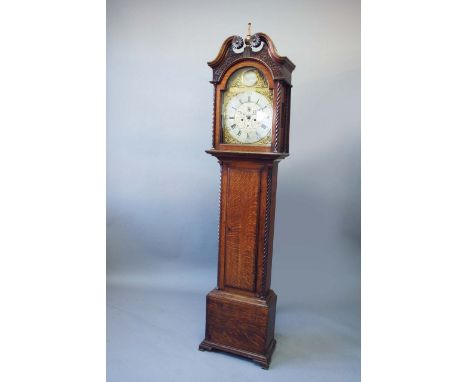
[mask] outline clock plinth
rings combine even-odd
[[[204,341],[198,346],[202,350],[210,350],[214,349],[232,353],[249,358],[263,367],[268,369],[276,343],[274,332],[276,305],[276,294],[270,289],[265,299],[242,296],[216,289],[207,295],[207,309],[206,336]]]
[[[268,369],[276,343],[274,336],[277,295],[270,289],[277,183],[278,163],[289,155],[289,139],[290,79],[294,65],[289,59],[278,55],[270,38],[264,34],[257,34],[248,38],[252,45],[243,49],[238,37],[230,37],[224,43],[216,59],[208,64],[213,68],[214,101],[213,148],[206,151],[218,159],[221,169],[219,239],[217,287],[206,296],[206,319],[205,338],[199,346],[200,350],[219,350],[249,358]]]

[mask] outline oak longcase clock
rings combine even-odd
[[[213,69],[214,101],[212,149],[206,151],[218,159],[221,169],[219,243],[217,287],[207,295],[205,338],[199,346],[200,350],[218,350],[232,353],[252,359],[263,367],[268,368],[276,342],[274,334],[277,295],[270,288],[278,163],[289,154],[289,126],[291,83],[291,74],[295,67],[289,59],[278,54],[272,40],[264,33],[250,34],[250,25],[247,37],[231,36],[225,40],[216,58],[207,64]]]

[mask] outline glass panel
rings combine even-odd
[[[272,91],[268,88],[268,83],[262,72],[253,67],[246,67],[238,70],[232,74],[228,81],[226,89],[223,95],[222,128],[223,126],[223,143],[236,144],[263,145],[270,145],[271,141],[273,113],[272,100]]]

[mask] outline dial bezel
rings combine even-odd
[[[277,138],[275,130],[277,114],[276,110],[278,106],[276,100],[276,91],[272,74],[269,68],[259,61],[252,59],[245,59],[233,65],[225,71],[221,78],[220,83],[216,85],[215,94],[215,122],[214,149],[234,151],[251,151],[272,152]],[[261,72],[267,84],[266,90],[268,90],[271,98],[272,114],[272,119],[271,140],[266,144],[231,142],[223,142],[223,122],[224,100],[223,95],[227,88],[228,82],[232,74],[240,69],[252,67]]]

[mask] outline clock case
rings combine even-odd
[[[254,36],[261,44],[256,50],[247,44],[243,49],[233,49],[233,42],[241,37],[231,36],[225,40],[216,58],[207,64],[213,69],[213,77],[211,82],[214,86],[213,123],[212,149],[205,151],[217,158],[220,164],[220,202],[219,243],[217,287],[206,296],[206,321],[205,338],[199,346],[200,350],[220,350],[249,358],[268,369],[276,343],[274,332],[277,295],[270,288],[278,166],[279,161],[289,155],[289,126],[291,83],[291,74],[295,66],[288,58],[279,55],[271,39],[265,33],[259,33]],[[222,142],[222,112],[223,92],[230,76],[239,69],[253,66],[262,72],[273,92],[272,145],[238,144],[227,144]]]
[[[289,153],[289,122],[291,83],[291,74],[296,66],[287,58],[278,54],[272,40],[264,33],[257,34],[261,44],[257,51],[250,46],[245,46],[243,52],[236,52],[232,47],[232,41],[237,36],[231,36],[225,40],[216,58],[207,64],[213,69],[213,77],[211,82],[214,86],[213,123],[213,139],[212,146],[214,150],[232,151],[271,152],[285,154]],[[268,82],[270,88],[273,92],[273,114],[272,141],[270,146],[255,146],[255,144],[230,144],[222,143],[222,111],[223,93],[226,89],[227,83],[231,75],[239,69],[246,67],[255,67],[263,73]]]

